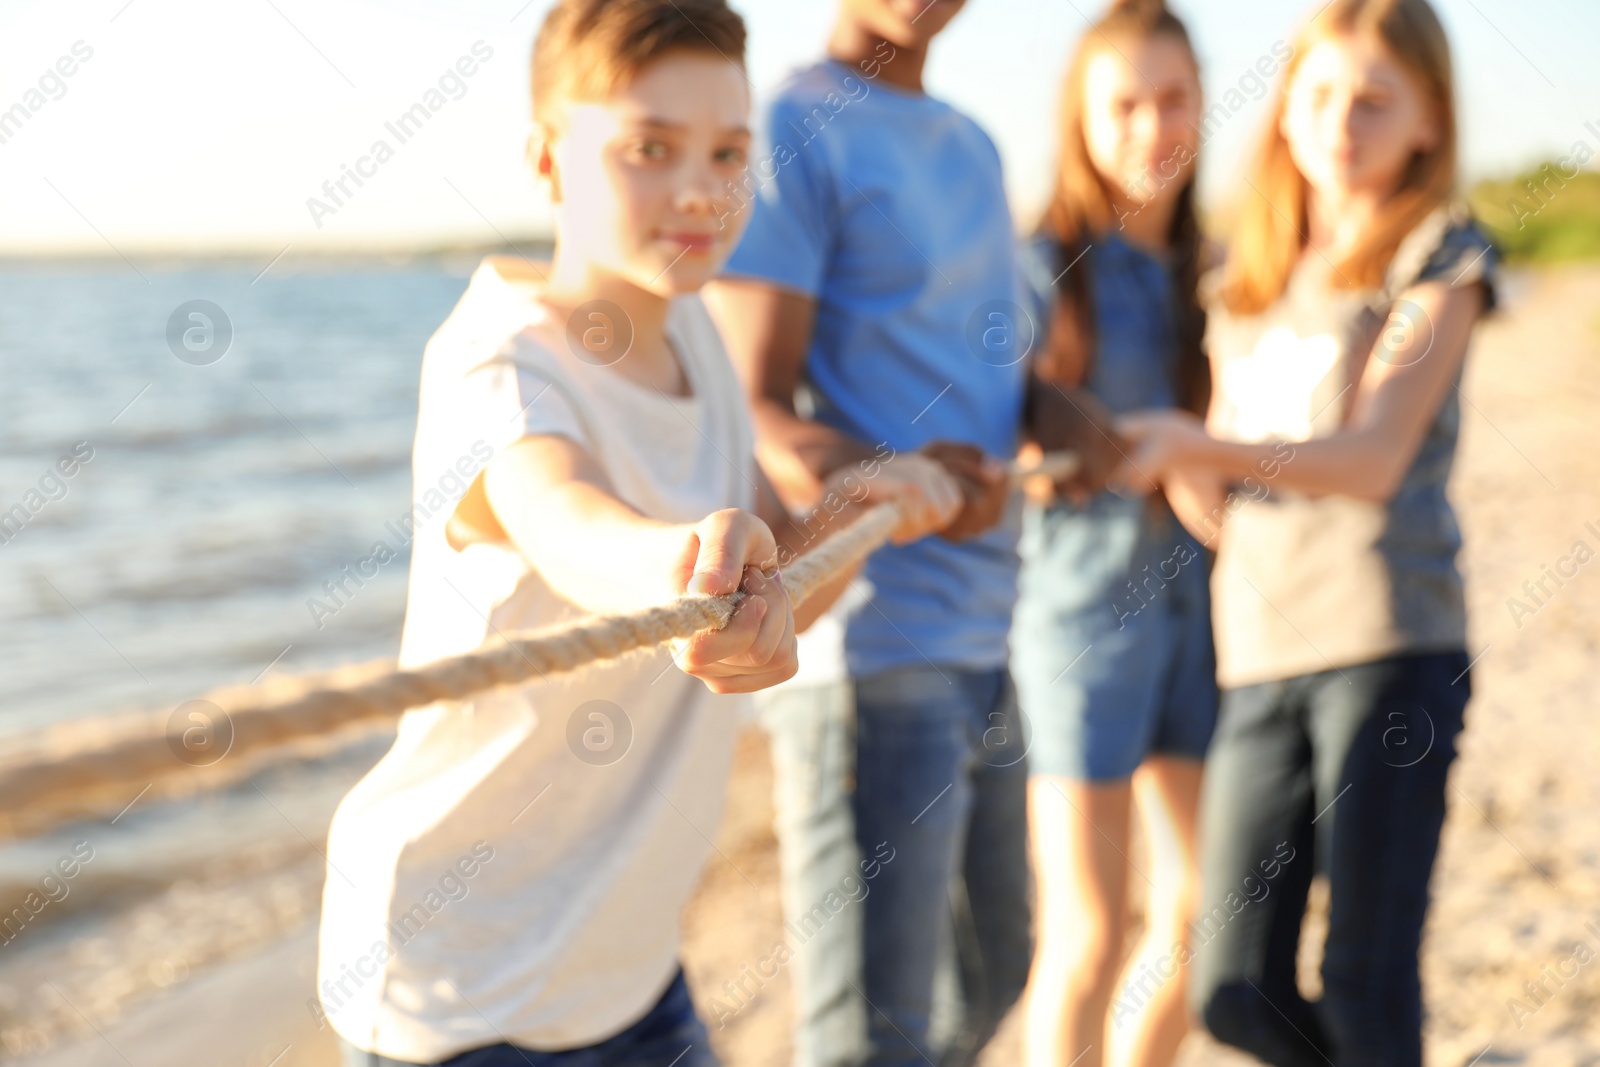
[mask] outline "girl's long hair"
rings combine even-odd
[[[1141,41],[1163,34],[1177,39],[1194,58],[1194,51],[1184,24],[1167,9],[1164,0],[1118,0],[1077,42],[1062,85],[1058,128],[1061,134],[1059,162],[1053,191],[1040,223],[1040,230],[1054,239],[1060,251],[1055,316],[1035,369],[1041,378],[1069,385],[1083,384],[1091,373],[1097,333],[1090,296],[1091,257],[1083,255],[1099,236],[1118,227],[1115,194],[1091,163],[1084,134],[1084,74],[1090,57],[1116,40]],[[1205,319],[1197,298],[1201,240],[1194,193],[1195,167],[1191,166],[1179,195],[1168,235],[1173,264],[1175,317],[1178,327],[1178,355],[1173,392],[1181,406],[1203,415],[1209,395],[1209,368],[1202,349]]]
[[[1383,207],[1366,235],[1335,267],[1334,285],[1344,289],[1379,286],[1401,241],[1424,217],[1455,194],[1457,139],[1452,67],[1447,38],[1438,18],[1426,0],[1335,0],[1303,27],[1297,37],[1254,166],[1251,183],[1241,195],[1220,296],[1227,309],[1238,314],[1257,314],[1273,304],[1283,293],[1307,243],[1307,182],[1294,164],[1281,125],[1288,88],[1304,56],[1317,41],[1336,36],[1369,36],[1381,42],[1396,60],[1418,80],[1431,100],[1439,138],[1433,150],[1414,153],[1397,191]]]

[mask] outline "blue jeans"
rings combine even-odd
[[[863,884],[869,895],[876,880],[862,881],[875,867],[862,868],[854,830],[849,791],[854,773],[854,686],[848,679],[834,683],[786,687],[755,694],[762,724],[768,733],[774,773],[775,830],[779,845],[782,902],[791,955],[789,967],[794,1000],[793,1067],[855,1067],[865,1056],[866,1015],[860,996],[862,908],[857,898]],[[813,910],[833,892],[852,902],[831,915]]]
[[[1408,655],[1226,691],[1207,765],[1201,811],[1203,906],[1191,931],[1195,970],[1189,988],[1193,1008],[1214,1036],[1278,1067],[1422,1067],[1422,1003],[1417,957],[1428,901],[1428,885],[1445,811],[1445,784],[1470,691],[1465,652]],[[1296,957],[1307,891],[1316,870],[1328,874],[1330,905],[1320,1001],[1306,1001],[1296,988]]]
[[[927,665],[893,670],[856,679],[856,769],[853,808],[858,847],[863,857],[888,856],[863,902],[863,956],[861,993],[867,1005],[870,1067],[936,1062],[928,1034],[942,936],[954,925],[963,1007],[960,1029],[937,1061],[947,1066],[972,1063],[1025,986],[1031,958],[1028,862],[1026,848],[1026,745],[1007,668],[967,669]]]
[[[536,1051],[505,1043],[471,1049],[431,1067],[715,1067],[719,1062],[711,1050],[705,1027],[697,1016],[681,969],[662,997],[642,1018],[617,1034],[595,1045],[558,1051]],[[341,1038],[342,1067],[414,1067],[407,1061],[400,1061],[360,1050]]]

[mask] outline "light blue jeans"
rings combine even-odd
[[[849,798],[854,776],[854,685],[846,679],[836,683],[786,687],[755,694],[759,715],[770,742],[774,775],[775,828],[779,844],[782,903],[791,957],[789,968],[794,1001],[793,1067],[855,1067],[866,1058],[866,1013],[860,994],[862,906],[849,889],[863,874]],[[825,919],[809,917],[830,892],[841,892],[850,903]]]
[[[1024,989],[1032,957],[1026,829],[1027,738],[1007,668],[971,669],[925,664],[856,678],[856,767],[853,809],[859,850],[866,856],[886,847],[894,850],[863,902],[862,994],[868,1009],[869,1067],[898,1067],[937,1062],[946,1067],[972,1063]],[[934,1032],[935,978],[941,955],[941,935],[953,930],[961,997],[959,1027],[942,1049]]]

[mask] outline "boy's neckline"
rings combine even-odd
[[[908,89],[888,82],[882,79],[869,77],[860,72],[851,62],[837,58],[830,54],[826,54],[822,62],[840,74],[850,76],[870,85],[875,92],[881,92],[891,100],[900,100],[913,105],[929,104],[942,105],[941,101],[924,90],[920,91]]]
[[[534,262],[523,257],[492,254],[485,257],[481,266],[490,271],[501,285],[511,288],[538,308],[547,330],[566,343],[568,353],[579,359],[572,350],[570,333],[566,325],[556,321],[544,292],[549,261]],[[663,326],[662,340],[670,359],[675,362],[687,393],[668,392],[655,385],[637,380],[627,374],[612,369],[613,365],[581,360],[586,365],[609,371],[612,379],[639,396],[650,399],[663,398],[679,408],[696,405],[702,393],[702,383],[698,380],[670,308],[675,301],[669,301],[669,311]]]

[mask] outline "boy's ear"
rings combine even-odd
[[[529,133],[526,146],[526,153],[529,163],[538,179],[548,184],[552,203],[559,203],[561,199],[559,174],[551,149],[551,136],[548,128],[536,125]]]

